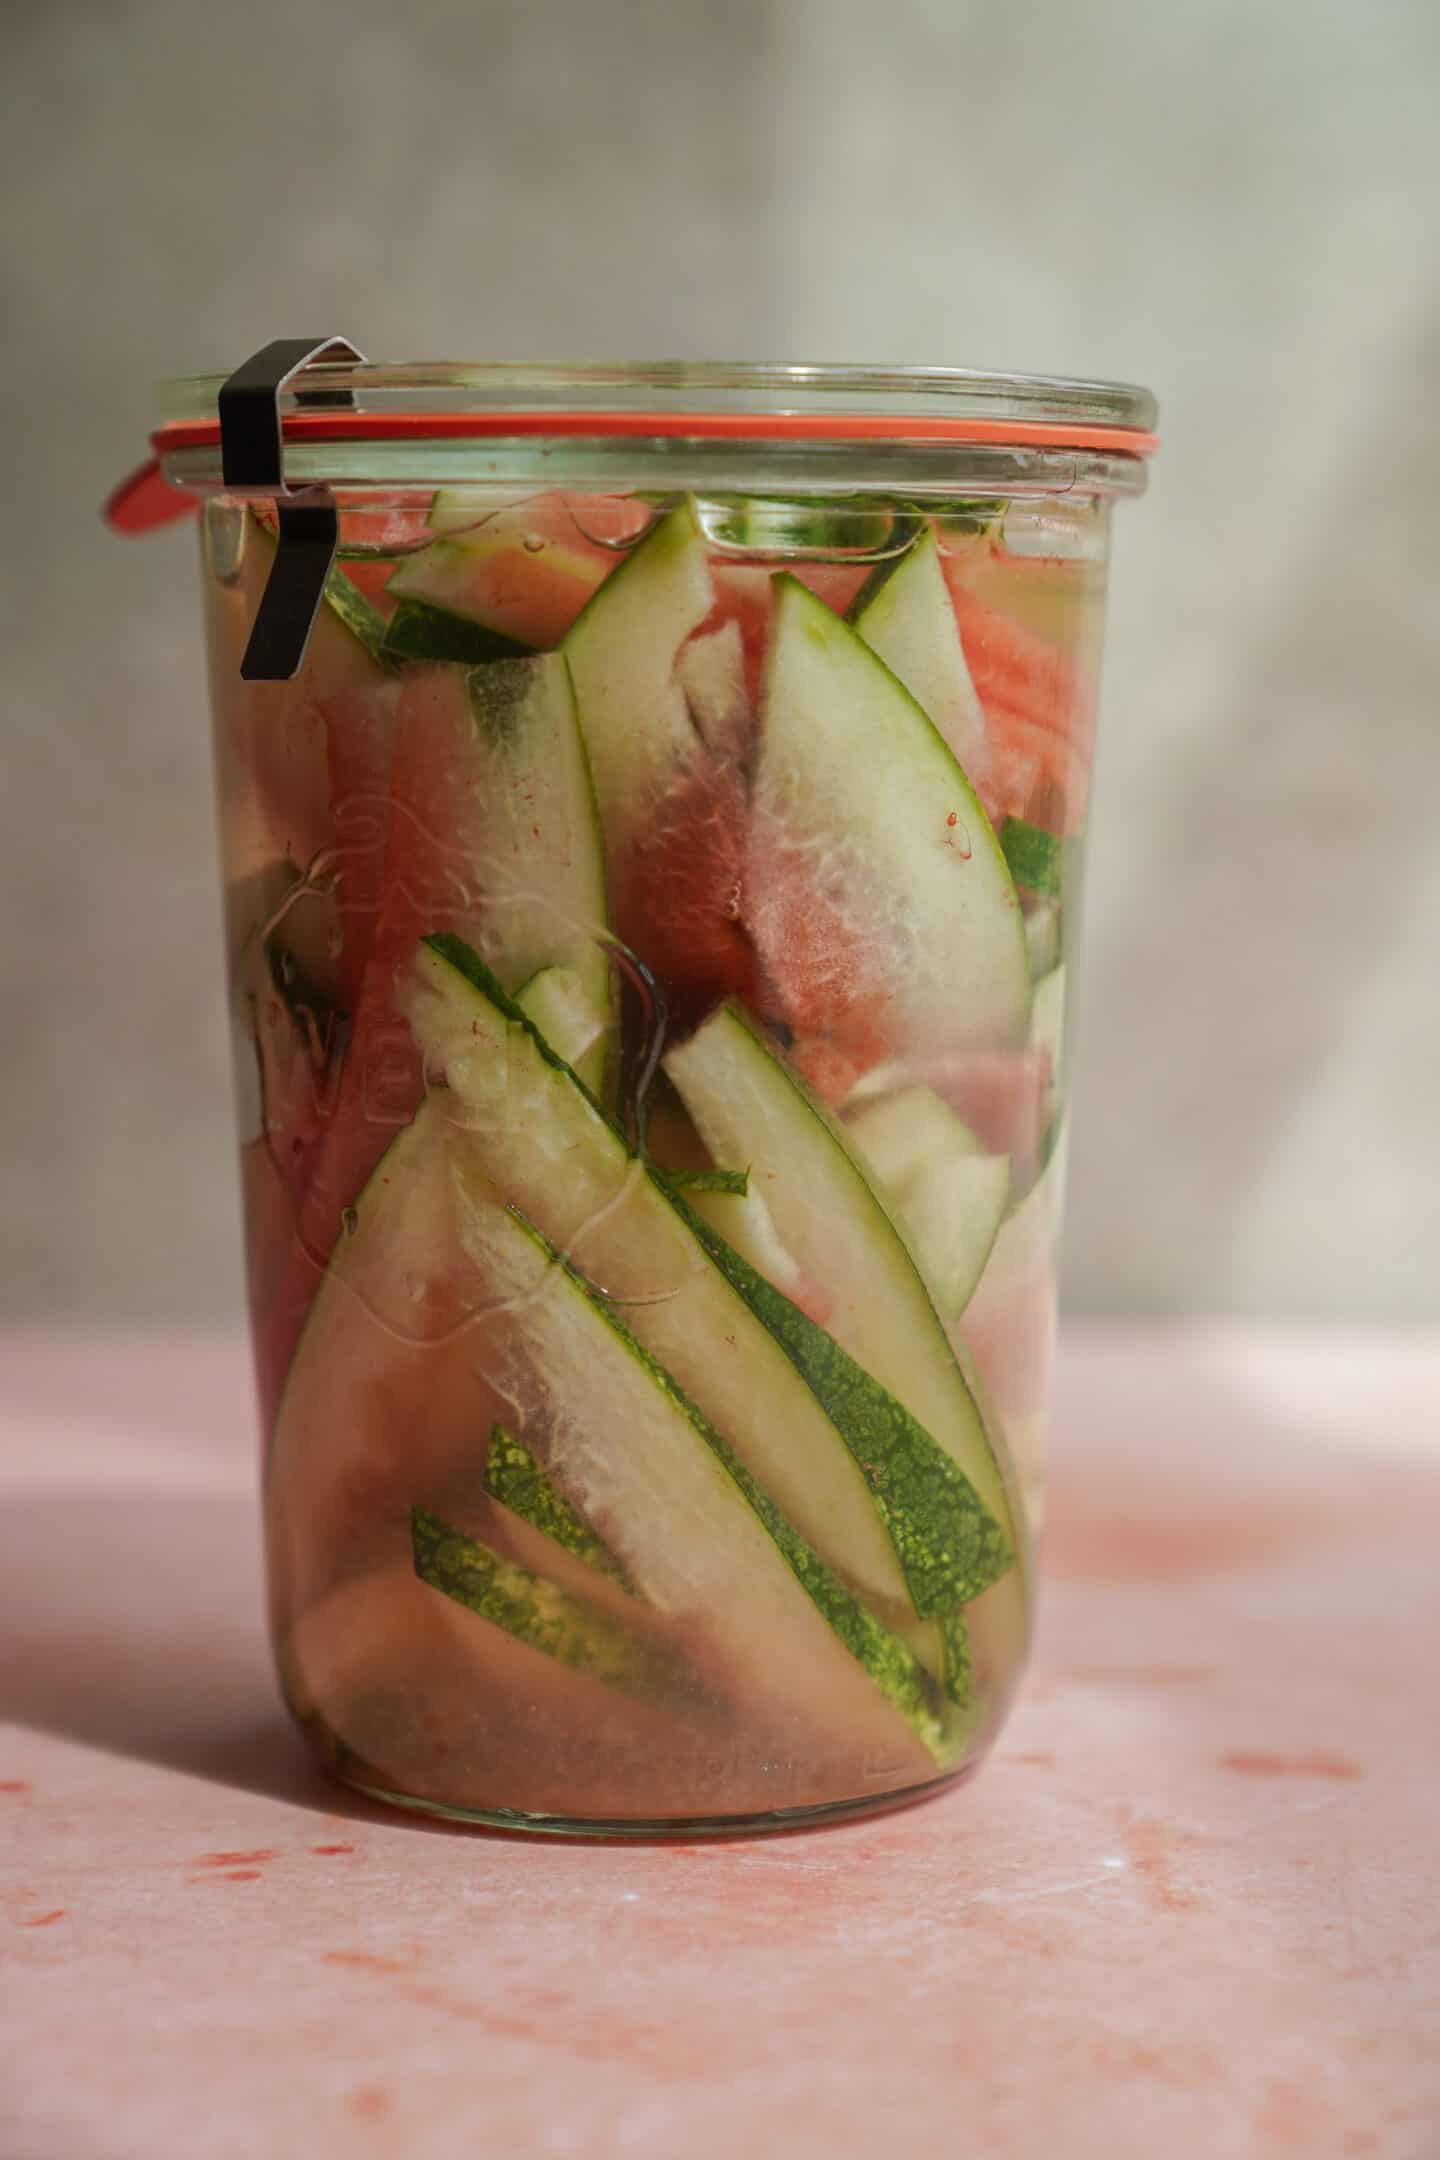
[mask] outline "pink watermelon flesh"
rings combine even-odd
[[[742,774],[727,761],[703,756],[671,784],[649,829],[612,863],[611,900],[617,934],[655,976],[664,991],[672,1025],[685,1033],[715,1004],[732,995],[753,1003],[757,986],[756,956],[742,921],[747,801]]]
[[[541,651],[557,649],[590,597],[644,532],[653,514],[650,506],[621,498],[581,498],[555,491],[491,514],[477,513],[476,525],[460,530],[442,529],[437,539],[446,578],[457,577],[457,584],[433,596],[433,603],[475,619],[522,646]]]
[[[1094,700],[1062,647],[979,599],[964,583],[964,558],[941,557],[969,671],[985,717],[993,759],[978,788],[993,825],[1013,815],[1061,834],[1077,831],[1084,823],[1094,733]]]

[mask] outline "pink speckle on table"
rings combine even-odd
[[[1193,1889],[1179,1887],[1175,1873],[1175,1850],[1184,1838],[1162,1820],[1151,1818],[1133,1820],[1126,1825],[1123,1834],[1131,1865],[1145,1885],[1154,1903],[1168,1913],[1194,1910],[1203,1901]]]
[[[1138,1514],[1118,1495],[1115,1513],[1072,1525],[1058,1524],[1050,1555],[1055,1570],[1063,1579],[1176,1585],[1221,1576],[1247,1573],[1290,1560],[1318,1541],[1335,1535],[1336,1526],[1305,1494],[1257,1499],[1241,1514],[1224,1505],[1192,1494],[1173,1519]]]
[[[353,1968],[361,1971],[383,1974],[408,1974],[414,1969],[410,1960],[379,1956],[360,1950],[335,1949],[323,1953],[323,1962],[328,1965]]]
[[[248,1374],[239,1344],[20,1341],[0,1349],[0,2019],[9,2057],[0,2113],[3,2160],[221,2160],[337,2151],[364,2160],[452,2160],[457,2152],[584,2160],[867,2160],[901,2151],[1016,2160],[1433,2160],[1440,2151],[1440,1860],[1434,1832],[1440,1725],[1432,1713],[1440,1606],[1433,1526],[1440,1511],[1440,1338],[1089,1326],[1065,1338],[1038,1659],[1011,1723],[973,1782],[903,1814],[769,1840],[641,1845],[530,1842],[390,1815],[324,1781],[280,1713],[264,1640]]]
[[[1347,1781],[1358,1779],[1364,1774],[1360,1765],[1345,1757],[1319,1750],[1299,1755],[1282,1755],[1250,1750],[1230,1751],[1220,1758],[1221,1768],[1244,1775],[1273,1778],[1314,1778]]]
[[[1221,2058],[1213,2048],[1160,2046],[1107,2039],[1096,2042],[1093,2059],[1095,2068],[1106,2078],[1135,2079],[1156,2079],[1179,2090],[1196,2091],[1214,2083],[1224,2074]]]
[[[1307,2153],[1320,2148],[1327,2135],[1333,2136],[1338,2127],[1333,2108],[1306,2085],[1296,2080],[1276,2079],[1270,2082],[1263,2103],[1255,2116],[1255,2127],[1264,2151]],[[1353,2131],[1345,2133],[1347,2139],[1356,2135]]]
[[[370,2122],[382,2120],[392,2112],[394,2105],[393,2097],[383,2086],[371,2084],[359,2087],[349,2097],[348,2105],[350,2111],[358,2120]]]

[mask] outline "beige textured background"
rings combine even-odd
[[[94,516],[102,491],[140,452],[152,379],[176,366],[223,367],[278,332],[346,330],[374,356],[702,354],[916,360],[1130,375],[1160,390],[1166,441],[1149,500],[1120,514],[1085,990],[1068,1288],[1076,1305],[1424,1316],[1440,1303],[1440,761],[1436,507],[1440,500],[1440,10],[1429,0],[978,5],[955,0],[530,0],[201,8],[174,0],[10,4],[3,17],[3,373],[10,504],[3,531],[4,794],[0,812],[0,1301],[22,1315],[213,1317],[234,1308],[239,1282],[205,732],[189,538],[111,542]]]

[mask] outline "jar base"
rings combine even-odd
[[[448,1824],[531,1836],[590,1841],[685,1842],[700,1839],[738,1838],[780,1834],[897,1812],[955,1789],[973,1774],[973,1763],[941,1778],[882,1793],[805,1806],[729,1815],[641,1818],[607,1818],[535,1813],[522,1810],[469,1808],[406,1793],[364,1780],[331,1762],[326,1764],[327,1773],[350,1789],[381,1805]]]

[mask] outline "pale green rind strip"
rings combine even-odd
[[[687,1426],[701,1440],[750,1508],[791,1574],[834,1634],[939,1762],[950,1753],[943,1721],[936,1713],[928,1674],[908,1646],[869,1612],[787,1520],[726,1441],[611,1308],[533,1226],[512,1210],[511,1215],[616,1337]]]
[[[552,998],[563,986],[561,969],[598,1023],[597,1035],[576,1063],[583,1082],[599,1095],[619,1011],[608,951],[608,905],[603,842],[594,787],[568,670],[559,655],[549,654],[454,672],[427,671],[406,694],[430,709],[430,724],[440,728],[440,752],[447,756],[446,728],[454,727],[460,784],[453,810],[466,847],[483,874],[486,912],[496,960],[511,981],[524,977],[532,995]]]
[[[665,515],[591,597],[564,638],[562,649],[569,664],[608,843],[612,850],[640,823],[654,815],[655,790],[698,753],[702,744],[674,669],[680,647],[712,610],[714,594],[702,539],[692,506],[688,503]]]
[[[1049,1052],[1054,1070],[1054,1086],[1059,1086],[1063,1068],[1064,1030],[1066,1003],[1066,968],[1061,962],[1037,986],[1032,1013],[1031,1038],[1032,1046]]]
[[[569,1667],[634,1694],[655,1694],[676,1683],[674,1665],[599,1612],[545,1579],[499,1555],[476,1539],[464,1535],[421,1507],[412,1508],[412,1543],[415,1571],[420,1580],[531,1648]]]
[[[760,1191],[747,1181],[747,1191],[742,1195],[684,1185],[677,1186],[716,1234],[760,1275],[791,1300],[802,1299],[807,1287],[802,1269],[781,1242]]]
[[[947,1698],[960,1708],[968,1707],[973,1699],[973,1676],[969,1633],[963,1616],[957,1613],[945,1616],[938,1621],[943,1643],[944,1688]]]
[[[385,655],[430,662],[445,661],[470,666],[486,664],[498,659],[533,657],[533,648],[492,629],[473,618],[422,600],[401,598],[388,622],[381,623]]]
[[[921,1616],[952,1610],[997,1580],[1013,1562],[1013,1551],[1004,1529],[977,1496],[973,1483],[945,1446],[828,1334],[743,1259],[663,1177],[651,1171],[645,1181],[643,1206],[653,1208],[657,1199],[673,1213],[739,1300],[741,1311],[727,1300],[726,1333],[747,1313],[763,1332],[758,1342],[782,1360],[765,1382],[768,1387],[787,1377],[787,1362],[827,1421],[820,1430],[833,1439],[850,1476],[859,1475],[858,1505],[873,1507],[901,1579],[899,1584]],[[574,1076],[462,939],[442,935],[425,940],[426,948],[502,1018],[519,1023],[545,1064],[575,1085]],[[624,1152],[620,1136],[590,1108],[599,1125],[586,1128],[619,1158]],[[578,1171],[578,1130],[564,1158]],[[956,1370],[955,1382],[978,1425],[978,1418]],[[668,1308],[663,1302],[649,1309],[661,1324]],[[426,1024],[411,1015],[423,1041]],[[509,1079],[519,1087],[519,1072],[512,1065]],[[467,1027],[461,1041],[477,1039]],[[637,1328],[649,1321],[637,1311]]]
[[[343,571],[333,567],[327,578],[324,590],[325,600],[337,618],[378,665],[387,666],[385,618],[360,589]]]
[[[829,1334],[876,1386],[887,1392],[956,1465],[1013,1554],[1015,1531],[1003,1476],[979,1409],[962,1375],[915,1260],[842,1129],[794,1070],[775,1053],[746,1014],[730,1004],[717,1009],[689,1041],[668,1055],[664,1064],[713,1157],[746,1160],[769,1208],[779,1237],[812,1280],[834,1296]],[[839,1246],[830,1227],[839,1219],[853,1226],[853,1235]]]
[[[890,1193],[925,1175],[937,1160],[954,1157],[977,1158],[985,1152],[977,1135],[932,1089],[921,1083],[913,1083],[874,1098],[863,1098],[858,1108],[845,1114],[843,1130],[885,1192]]]
[[[1060,960],[1062,948],[1059,909],[1053,902],[1040,902],[1025,916],[1025,930],[1032,980],[1038,986],[1044,977],[1054,969]]]
[[[848,617],[862,638],[908,690],[943,736],[967,775],[984,773],[989,757],[983,712],[972,682],[941,565],[934,532],[927,528],[913,546],[893,564],[881,565],[858,594]]]
[[[950,1036],[991,1044],[1019,1042],[1028,1016],[1030,980],[1023,920],[1009,868],[983,808],[944,736],[906,687],[855,631],[793,576],[775,577],[775,612],[753,796],[750,915],[752,934],[783,995],[788,988],[797,865],[813,865],[818,898],[831,911],[851,912],[858,959],[869,935],[887,968],[886,990],[898,1052],[933,1038],[941,1018]]]
[[[946,1613],[977,1596],[1008,1571],[1015,1557],[1010,1542],[962,1469],[909,1412],[820,1327],[737,1254],[677,1193],[671,1199],[712,1261],[743,1296],[827,1411],[865,1478],[897,1554],[917,1614],[926,1618]]]
[[[880,1613],[898,1614],[911,1605],[905,1578],[885,1521],[845,1440],[776,1339],[698,1243],[663,1183],[629,1152],[623,1138],[474,952],[458,938],[440,933],[424,941],[400,1001],[432,1072],[443,1075],[476,1162],[561,1247],[575,1246],[615,1300],[629,1305],[634,1331],[734,1444],[798,1529]],[[745,1208],[747,1201],[719,1194],[697,1197],[704,1206]]]
[[[917,1084],[863,1105],[844,1122],[847,1138],[880,1189],[947,1325],[959,1316],[977,1284],[1010,1198],[1011,1159],[985,1154],[972,1130],[928,1087]]]
[[[1007,1209],[1012,1183],[1011,1160],[1004,1156],[971,1155],[938,1160],[928,1175],[919,1175],[894,1197],[894,1207],[937,1308],[948,1326],[964,1311],[979,1281]]]
[[[674,1190],[689,1194],[720,1194],[742,1198],[747,1197],[749,1192],[749,1172],[713,1168],[706,1169],[672,1171],[664,1173],[664,1181]]]
[[[574,968],[550,967],[536,971],[515,994],[515,1003],[572,1070],[597,1100],[603,1089],[608,1033],[613,1016],[606,1006],[597,1005],[593,990]]]
[[[485,1490],[505,1507],[588,1565],[613,1578],[625,1588],[631,1587],[622,1564],[584,1516],[563,1496],[522,1441],[497,1423],[492,1429],[489,1454],[483,1481]]]

